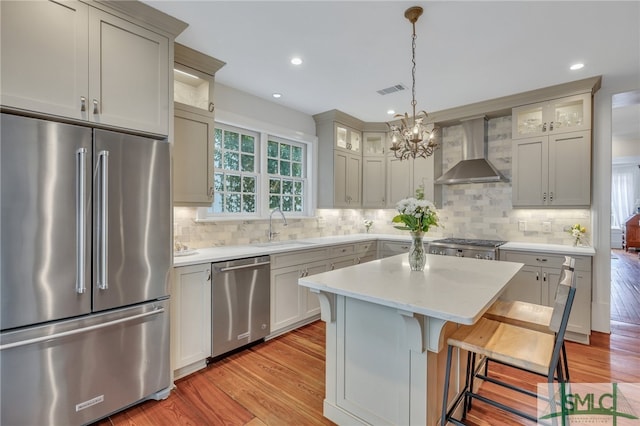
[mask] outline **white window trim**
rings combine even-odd
[[[211,216],[207,213],[208,207],[197,207],[195,222],[235,221],[242,220],[248,221],[268,219],[270,212],[268,205],[268,196],[263,200],[264,194],[268,194],[268,183],[266,170],[266,144],[269,136],[288,141],[301,143],[306,145],[306,160],[307,183],[304,189],[306,193],[304,211],[303,213],[286,212],[287,217],[298,218],[310,218],[315,217],[317,194],[316,180],[318,167],[317,163],[318,153],[318,138],[314,135],[310,135],[291,129],[267,123],[219,110],[216,110],[216,123],[227,125],[259,134],[259,163],[260,176],[259,183],[261,191],[267,191],[260,193],[261,197],[257,201],[256,214],[235,214]]]

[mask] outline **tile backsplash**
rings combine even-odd
[[[442,187],[443,206],[438,211],[443,228],[435,228],[428,236],[441,237],[463,237],[552,244],[572,244],[572,239],[567,230],[575,222],[587,227],[586,242],[590,242],[591,236],[589,231],[591,220],[589,209],[513,209],[511,205],[511,182],[446,185]],[[287,218],[288,226],[283,227],[281,218],[274,216],[273,223],[276,232],[280,232],[277,238],[281,240],[361,233],[365,232],[363,221],[368,218],[374,222],[370,232],[382,234],[407,234],[392,227],[391,219],[397,212],[393,209],[318,209],[314,218]],[[174,211],[174,239],[192,248],[228,245],[237,245],[268,241],[269,220],[239,220],[235,221],[195,222],[196,208],[176,207]],[[511,116],[489,119],[488,160],[507,177],[511,179]],[[443,129],[442,145],[443,171],[447,170],[462,159],[462,126],[453,126]]]

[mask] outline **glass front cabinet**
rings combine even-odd
[[[586,130],[591,128],[591,93],[571,96],[538,103],[521,106],[513,109],[512,134],[514,138],[519,138],[551,134],[555,134]]]

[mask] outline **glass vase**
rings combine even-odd
[[[424,233],[421,231],[416,231],[414,232],[410,232],[412,239],[412,244],[408,254],[409,262],[410,267],[412,271],[421,271],[424,269],[426,262],[426,252],[424,248],[423,241],[423,237]]]

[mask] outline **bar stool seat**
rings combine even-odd
[[[484,315],[485,318],[510,324],[546,333],[553,334],[549,327],[553,312],[552,307],[521,301],[511,301],[497,300]]]

